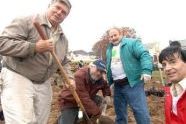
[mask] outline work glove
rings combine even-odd
[[[151,75],[146,74],[142,74],[141,76],[141,80],[145,81],[143,82],[145,83],[149,82],[151,79]]]
[[[103,101],[107,104],[107,105],[111,103],[111,99],[110,96],[105,96]]]

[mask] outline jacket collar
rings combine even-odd
[[[38,22],[42,25],[44,25],[50,28],[51,30],[52,26],[47,17],[46,13],[41,13],[43,14],[39,14],[34,18],[38,21],[40,21]],[[58,32],[61,34],[63,34],[63,31],[60,25],[56,28],[58,28]]]
[[[127,44],[127,40],[125,40],[125,37],[122,37],[120,43],[120,45],[121,47]],[[109,48],[112,48],[114,45],[111,43],[110,42]]]
[[[121,44],[120,45],[121,47],[127,44],[127,40],[125,40],[124,36],[121,40]]]
[[[184,78],[184,79],[179,82],[179,83],[183,89],[184,90],[186,90],[186,78]]]

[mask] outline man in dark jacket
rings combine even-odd
[[[99,117],[99,116],[101,113],[101,111],[95,100],[98,97],[96,97],[99,90],[102,90],[102,93],[106,102],[110,101],[110,97],[109,97],[111,94],[110,89],[106,81],[105,81],[103,76],[105,75],[106,71],[105,63],[101,60],[97,60],[93,62],[87,67],[84,67],[78,70],[74,75],[76,84],[76,91],[79,96],[82,103],[89,117]],[[62,112],[61,116],[59,120],[59,124],[74,124],[77,120],[79,108],[77,104],[69,90],[70,89],[64,88],[61,93],[61,102]]]

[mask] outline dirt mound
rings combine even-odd
[[[159,97],[151,95],[147,97],[147,100],[150,113],[151,119],[152,124],[164,124],[164,99],[163,97]],[[59,115],[60,111],[59,103],[58,101],[60,92],[60,88],[61,89],[59,85],[61,84],[61,79],[58,74],[55,76],[59,78],[56,78],[55,82],[52,87],[53,87],[53,98],[51,114],[49,120],[48,124],[56,124],[56,121]],[[145,89],[150,89],[148,88],[155,87],[156,89],[160,89],[162,88],[162,84],[160,84],[158,74],[155,73],[154,76],[154,80],[153,78],[152,82],[145,84]],[[115,114],[113,106],[113,104],[107,107],[106,116],[110,117],[107,119],[104,118],[102,119],[106,121],[110,119],[114,121],[115,119]],[[128,112],[128,118],[129,124],[136,124],[133,114],[132,110],[129,107]],[[72,68],[72,71],[75,72],[78,67],[77,63],[75,64],[71,64]],[[109,124],[108,122],[107,124]]]

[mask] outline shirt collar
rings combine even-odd
[[[179,84],[185,91],[186,89],[186,78],[185,78],[179,82]]]
[[[51,30],[52,28],[52,26],[47,17],[47,14],[45,13],[41,14],[39,14],[39,19],[40,17],[39,21],[40,19],[40,23],[41,25],[45,25],[48,26]],[[60,25],[57,27],[58,32],[61,34],[63,34],[63,31]]]

